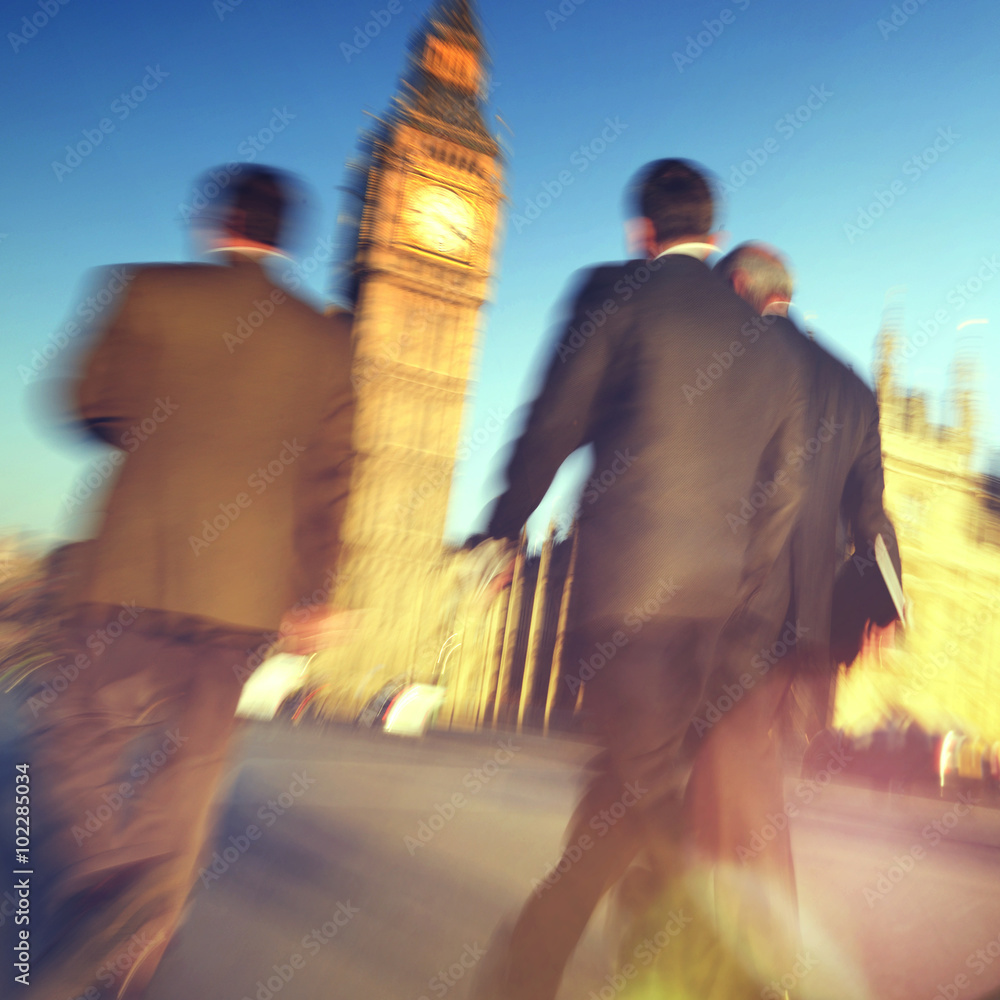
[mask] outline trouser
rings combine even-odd
[[[42,906],[46,944],[36,966],[37,996],[62,1000],[96,985],[99,997],[138,996],[148,983],[180,919],[214,820],[213,801],[224,771],[226,752],[242,684],[232,668],[233,652],[227,648],[144,635],[137,624],[107,645],[80,628],[68,636],[63,664],[88,664],[78,671],[50,671],[22,709],[28,726],[27,755],[39,825],[35,856],[47,882]]]
[[[736,997],[740,988],[759,993],[759,984],[791,967],[798,941],[794,872],[783,797],[781,761],[770,731],[784,704],[791,676],[790,664],[780,665],[705,732],[697,733],[691,719],[717,701],[721,685],[733,675],[730,663],[714,669],[720,623],[690,621],[648,626],[587,682],[586,705],[592,712],[606,750],[594,763],[595,773],[570,824],[561,860],[534,888],[514,927],[508,949],[504,989],[519,1000],[554,1000],[564,968],[600,899],[642,855],[648,868],[621,888],[633,888],[631,924],[625,928],[620,956],[622,967],[685,962],[692,966],[687,980],[721,997]],[[600,630],[584,629],[573,635],[569,663],[577,663],[603,639]],[[771,838],[753,859],[740,849],[756,835]],[[733,660],[731,643],[721,658]]]
[[[550,874],[538,880],[515,925],[507,951],[504,990],[519,1000],[552,1000],[557,993],[563,970],[602,895],[620,878],[639,853],[644,851],[653,869],[663,875],[678,871],[683,792],[690,764],[684,754],[685,736],[691,719],[703,696],[714,647],[721,623],[711,620],[650,622],[624,644],[614,643],[615,656],[586,678],[585,707],[591,713],[606,751],[593,763],[594,775],[568,828],[563,856]],[[609,642],[608,628],[588,627],[578,630],[570,637],[568,663],[593,662],[593,652]]]
[[[706,701],[722,716],[706,730],[696,723],[693,729],[694,763],[685,801],[686,827],[698,867],[712,871],[712,903],[722,952],[760,985],[782,977],[792,969],[800,946],[796,887],[789,826],[795,811],[794,803],[784,804],[783,765],[776,736],[782,714],[787,711],[794,668],[789,659],[775,666],[764,679],[756,679],[748,690],[737,682],[711,684]]]

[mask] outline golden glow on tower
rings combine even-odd
[[[469,94],[477,94],[481,92],[483,81],[483,73],[475,53],[452,42],[441,38],[432,36],[428,38],[423,58],[425,70],[437,77],[445,83]]]

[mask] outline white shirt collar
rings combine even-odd
[[[274,258],[287,261],[293,260],[290,256],[276,249],[266,249],[262,247],[232,246],[218,246],[210,249],[207,253],[223,253],[242,256],[255,261],[260,262]]]
[[[702,261],[705,261],[711,254],[715,253],[719,249],[713,244],[693,241],[673,245],[657,255],[657,259],[663,256],[673,254],[680,254],[690,256]]]
[[[782,316],[787,318],[788,307],[791,305],[791,301],[778,301],[767,304],[761,312],[761,316],[774,315]]]

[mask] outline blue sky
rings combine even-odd
[[[482,0],[479,6],[493,63],[492,115],[507,158],[508,211],[492,303],[484,312],[478,383],[467,415],[467,452],[453,490],[449,533],[464,537],[496,491],[500,463],[536,381],[567,285],[578,268],[624,255],[622,191],[639,165],[662,156],[686,156],[709,166],[730,189],[721,221],[731,243],[760,238],[784,249],[797,269],[800,313],[867,378],[887,291],[899,288],[908,336],[943,309],[947,317],[904,366],[904,381],[941,399],[957,349],[976,358],[980,381],[982,456],[1000,437],[1000,355],[994,341],[1000,319],[1000,131],[996,123],[998,17],[992,0],[882,2],[867,0],[821,5],[772,0],[663,4],[661,0]],[[0,93],[8,134],[0,218],[0,406],[5,462],[0,487],[0,531],[21,527],[63,537],[83,530],[65,499],[101,453],[50,429],[25,378],[34,356],[75,313],[89,268],[128,261],[181,260],[189,255],[181,211],[195,177],[208,166],[251,158],[298,172],[314,186],[321,208],[302,244],[307,255],[334,232],[345,165],[370,114],[381,114],[395,89],[408,40],[427,10],[426,0],[382,0],[280,3],[270,0],[190,0],[145,4],[13,0],[0,19]],[[570,508],[580,462],[557,482],[535,523]],[[384,13],[378,34],[362,49],[352,40],[374,11]],[[565,170],[573,178],[543,211],[528,211]],[[329,268],[317,268],[308,282],[317,301],[331,293]],[[66,151],[88,136],[101,139],[79,162]],[[991,321],[955,332],[956,325],[973,318]],[[52,371],[73,357],[69,349],[47,368]],[[947,408],[936,403],[931,414],[947,420]]]

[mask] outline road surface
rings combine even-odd
[[[512,913],[558,858],[561,839],[593,749],[575,742],[502,735],[434,736],[418,741],[342,729],[300,730],[264,723],[245,725],[237,745],[213,862],[200,881],[189,918],[160,966],[148,1000],[411,1000],[465,997],[479,956],[499,920]],[[1000,986],[1000,814],[954,802],[902,798],[837,787],[805,794],[791,781],[788,800],[798,803],[792,823],[806,950],[797,988],[806,1000],[972,1000]],[[605,912],[597,913],[568,973],[559,1000],[587,1000],[604,985],[612,954]]]

